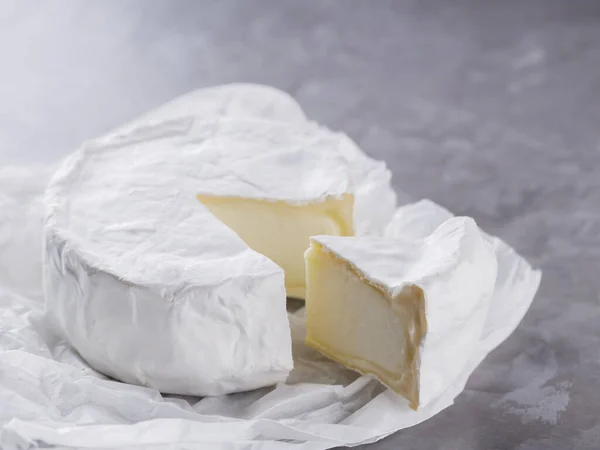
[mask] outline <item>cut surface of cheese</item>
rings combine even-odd
[[[231,197],[215,197],[199,195],[199,200],[208,208],[211,213],[232,230],[254,250],[269,258],[285,271],[286,294],[298,298],[305,298],[305,267],[303,255],[307,248],[310,236],[317,234],[347,236],[353,235],[353,196],[348,194],[339,199],[335,198],[321,202],[304,205],[291,205],[283,201],[272,202]]]
[[[497,267],[493,250],[484,240],[473,220],[466,218],[451,218],[423,239],[318,236],[311,238],[311,247],[306,253],[307,275],[306,321],[307,343],[327,356],[361,373],[373,375],[392,390],[406,398],[412,408],[417,408],[435,398],[452,382],[467,362],[470,348],[477,345],[493,291]]]
[[[284,381],[293,365],[283,269],[288,270],[292,294],[303,295],[303,253],[310,235],[317,233],[353,234],[355,221],[366,229],[382,232],[393,211],[393,205],[369,202],[375,193],[385,192],[389,200],[395,198],[387,177],[374,177],[387,169],[362,154],[346,137],[305,121],[288,96],[271,92],[261,101],[262,87],[242,85],[215,94],[212,90],[177,100],[105,136],[88,142],[61,165],[45,193],[46,217],[44,232],[44,289],[48,315],[91,367],[122,381],[153,387],[170,394],[217,395],[256,388]],[[283,104],[275,121],[272,109],[255,102]],[[211,99],[206,105],[198,105],[208,94]],[[231,99],[235,94],[255,101]]]
[[[410,287],[392,302],[380,289],[365,281],[361,273],[314,242],[307,255],[310,284],[308,313],[307,318],[308,328],[307,343],[330,358],[338,361],[364,374],[373,374],[379,377],[383,383],[415,402],[418,397],[414,376],[417,359],[417,349],[426,330],[422,293],[417,287]]]

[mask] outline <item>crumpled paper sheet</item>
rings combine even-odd
[[[497,238],[488,237],[498,255],[499,271],[495,294],[478,350],[463,373],[439,399],[416,412],[409,409],[406,402],[369,377],[357,375],[330,361],[304,345],[303,308],[290,314],[295,368],[286,384],[244,393],[212,398],[163,397],[155,390],[112,381],[89,368],[69,345],[46,326],[43,315],[43,300],[40,271],[41,257],[42,194],[53,167],[30,166],[0,168],[0,447],[6,450],[32,448],[172,449],[176,448],[277,449],[291,447],[301,449],[323,449],[374,442],[396,431],[418,424],[448,407],[462,390],[470,374],[488,353],[510,335],[527,311],[539,286],[541,273],[534,270],[508,246]],[[426,201],[401,207],[387,232],[418,235],[438,225],[452,214],[433,203]]]

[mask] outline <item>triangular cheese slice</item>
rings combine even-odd
[[[361,373],[373,375],[384,384],[407,399],[411,407],[415,409],[439,395],[461,371],[479,340],[493,291],[496,274],[496,259],[492,248],[483,238],[473,220],[468,218],[451,218],[423,239],[382,238],[374,237],[352,238],[321,236],[311,238],[311,248],[306,252],[307,274],[307,289],[306,308],[307,343],[329,357]]]

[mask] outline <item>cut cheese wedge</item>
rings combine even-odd
[[[472,348],[477,345],[493,291],[497,271],[495,255],[491,247],[483,238],[474,221],[468,218],[452,218],[442,224],[433,233],[422,239],[318,236],[311,238],[311,247],[306,253],[307,277],[306,320],[308,344],[332,359],[363,374],[371,374],[391,389],[407,399],[411,407],[415,409],[436,397],[456,377],[467,362]]]

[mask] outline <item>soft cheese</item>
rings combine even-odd
[[[213,89],[183,97],[103,137],[89,142],[65,161],[55,175],[46,192],[47,211],[44,232],[44,288],[49,316],[91,366],[122,381],[150,386],[172,394],[215,395],[251,389],[285,380],[292,365],[290,335],[285,306],[284,270],[298,296],[304,293],[302,247],[308,247],[308,236],[317,233],[352,234],[357,227],[382,232],[393,211],[393,195],[386,166],[368,159],[347,137],[305,121],[293,101],[283,94],[260,97],[263,87],[238,85],[215,94]],[[374,205],[373,196],[382,193],[389,201]],[[260,106],[260,102],[281,105],[278,109]],[[236,94],[254,101],[235,101]]]
[[[426,237],[419,239],[410,238],[350,237],[320,236],[311,238],[311,248],[306,252],[307,272],[307,343],[329,357],[361,373],[373,375],[383,383],[408,400],[411,407],[417,408],[437,397],[461,372],[479,339],[493,292],[497,269],[496,257],[490,245],[485,241],[473,220],[468,218],[450,218]]]

